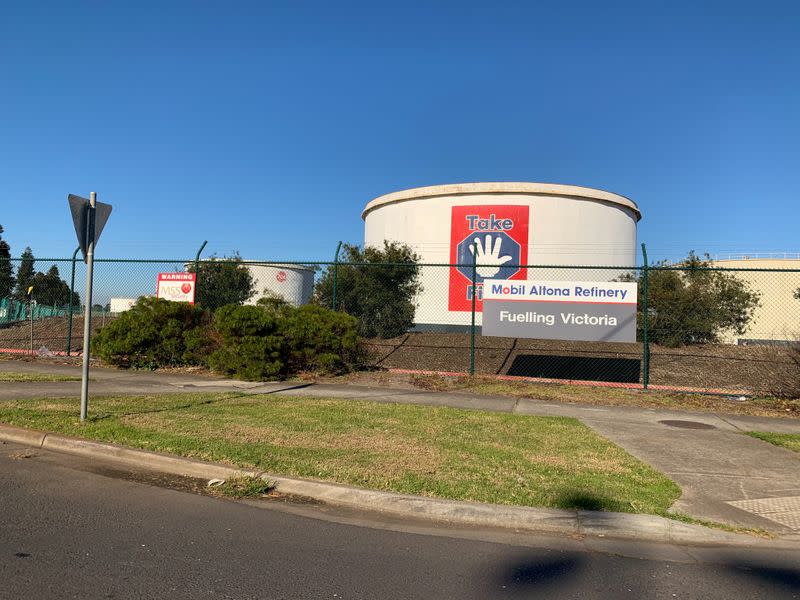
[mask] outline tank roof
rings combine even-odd
[[[544,183],[522,182],[478,182],[440,185],[420,187],[393,192],[376,198],[369,202],[362,213],[362,220],[371,211],[380,206],[411,200],[458,195],[493,194],[550,195],[565,196],[588,199],[620,205],[633,211],[637,221],[641,219],[641,213],[636,203],[625,196],[602,190],[580,186]]]

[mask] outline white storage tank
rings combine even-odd
[[[132,308],[138,299],[134,298],[110,298],[109,303],[109,312],[118,314],[126,311]]]
[[[252,262],[248,261],[244,263],[252,275],[255,291],[252,297],[248,300],[246,304],[254,304],[265,295],[273,295],[284,300],[295,306],[306,304],[310,299],[313,292],[315,268],[311,266],[292,264],[277,264]]]
[[[421,258],[421,262],[445,265],[471,263],[470,245],[477,245],[478,263],[484,265],[477,273],[477,309],[481,309],[482,281],[488,279],[611,280],[625,270],[525,269],[518,265],[583,265],[631,267],[637,263],[636,233],[641,214],[636,204],[624,196],[596,189],[567,185],[520,182],[483,182],[422,187],[387,194],[369,202],[362,214],[365,224],[365,246],[381,247],[385,240],[408,244]],[[418,295],[415,322],[420,330],[433,326],[470,324],[472,292],[471,267],[423,267],[421,274],[422,292]]]

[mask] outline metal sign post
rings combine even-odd
[[[91,317],[93,282],[93,272],[95,237],[95,223],[96,193],[91,191],[87,215],[86,252],[86,280],[83,347],[83,362],[81,396],[80,421],[84,421],[87,417],[88,411],[88,392],[89,370],[91,323]]]
[[[83,354],[80,419],[82,422],[87,418],[88,408],[88,393],[91,323],[94,254],[95,245],[111,212],[112,208],[110,204],[96,203],[96,192],[91,192],[88,200],[84,198],[70,194],[68,199],[79,244],[87,264],[84,321]]]

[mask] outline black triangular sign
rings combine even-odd
[[[100,202],[96,202],[95,217],[95,245],[97,244],[104,227],[107,222],[112,210],[112,205]]]
[[[68,200],[76,232],[79,245],[85,260],[87,251],[88,244],[86,239],[87,235],[87,217],[89,200],[69,193]]]
[[[89,200],[85,198],[71,194],[68,194],[68,200],[76,232],[79,245],[85,261],[88,247],[88,228]],[[95,227],[94,240],[96,245],[112,210],[112,206],[106,203],[96,202],[95,213],[94,217]]]

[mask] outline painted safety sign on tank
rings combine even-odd
[[[527,276],[526,269],[519,266],[527,264],[529,221],[529,207],[517,205],[452,206],[451,224],[450,262],[460,266],[450,268],[448,311],[472,311],[472,293],[476,293],[476,310],[481,312],[484,281],[489,279],[524,280]],[[472,288],[472,273],[473,251],[478,266],[475,273],[476,291]]]

